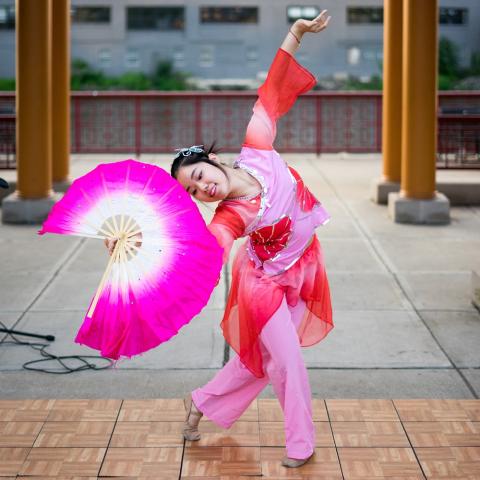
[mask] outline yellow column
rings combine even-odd
[[[36,199],[48,197],[52,193],[51,146],[51,25],[51,0],[16,0],[16,117],[17,141],[16,150],[18,180],[16,193],[20,199]]]
[[[70,0],[54,0],[52,4],[52,22],[53,26],[52,37],[52,93],[52,147],[53,182],[64,182],[68,181],[70,146]]]
[[[402,158],[401,185],[400,196],[418,199],[432,199],[435,195],[437,119],[437,64],[438,50],[437,46],[438,0],[404,0],[403,19],[403,76],[402,121]]]
[[[383,37],[384,41],[383,54],[383,86],[382,109],[383,121],[382,134],[383,172],[383,181],[400,182],[401,174],[401,123],[402,93],[402,0],[384,0],[384,28]]]

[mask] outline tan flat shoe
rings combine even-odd
[[[185,439],[191,441],[196,441],[200,440],[200,434],[198,430],[198,425],[203,413],[198,410],[192,400],[191,394],[188,394],[184,399],[184,405],[186,413],[186,417],[184,426],[183,430],[183,434]]]
[[[314,454],[313,452],[312,455],[305,459],[297,459],[291,458],[287,456],[283,457],[282,461],[282,465],[286,467],[292,468],[296,468],[301,466],[308,462],[313,456]]]

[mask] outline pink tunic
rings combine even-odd
[[[257,377],[264,377],[259,335],[266,322],[279,308],[284,296],[289,305],[295,306],[301,297],[306,303],[307,307],[298,332],[301,346],[308,346],[319,342],[333,327],[330,293],[320,244],[315,234],[315,228],[328,222],[330,215],[304,185],[300,175],[284,161],[272,146],[276,131],[276,120],[290,109],[299,95],[311,89],[316,79],[286,51],[279,49],[263,85],[258,90],[259,98],[255,104],[242,149],[233,166],[244,169],[257,179],[263,190],[254,198],[239,200],[223,200],[218,206],[209,228],[224,249],[224,262],[227,261],[234,239],[249,235],[248,240],[240,248],[233,262],[232,284],[224,316],[221,325],[225,339],[238,354],[243,364]]]

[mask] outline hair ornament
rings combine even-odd
[[[179,152],[175,155],[174,160],[178,158],[181,155],[185,156],[189,156],[193,153],[205,153],[204,146],[205,145],[191,145],[193,146],[177,149],[174,151]]]

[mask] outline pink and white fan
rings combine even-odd
[[[109,164],[101,164],[85,175],[75,180],[61,200],[54,205],[39,234],[52,233],[83,236],[97,239],[118,238],[117,242],[75,341],[100,351],[104,357],[115,359],[137,355],[169,340],[205,306],[218,280],[222,264],[222,249],[207,228],[198,208],[184,188],[167,172],[156,166],[129,159]]]

